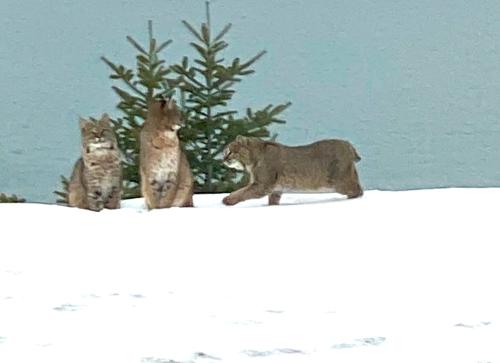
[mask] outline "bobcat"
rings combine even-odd
[[[140,163],[141,189],[148,209],[175,207],[193,207],[193,176],[187,159],[181,147],[177,132],[181,125],[181,115],[173,99],[153,101],[148,108],[148,114],[140,134]]]
[[[249,184],[225,197],[222,202],[227,205],[233,205],[249,199],[262,197],[268,195],[268,205],[279,205],[282,193],[291,192],[337,192],[346,195],[350,198],[356,198],[363,194],[354,163],[361,159],[354,148],[348,141],[340,140],[323,140],[307,145],[292,147],[269,141],[262,141],[256,138],[239,136],[224,149],[224,162],[227,166],[235,169],[246,170],[250,176]]]
[[[103,114],[101,118],[97,123],[90,120],[80,119],[80,126],[82,138],[82,157],[76,162],[70,179],[68,197],[70,206],[95,211],[99,211],[104,208],[113,209],[118,209],[120,206],[122,178],[121,157],[119,149],[117,145],[117,140],[109,118],[107,114]]]

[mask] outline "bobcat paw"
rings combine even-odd
[[[97,203],[92,203],[90,204],[88,209],[92,211],[98,212],[104,209],[104,204],[101,202],[95,202]]]
[[[229,195],[222,199],[223,204],[230,206],[237,204],[237,200]]]

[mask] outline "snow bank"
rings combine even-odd
[[[334,194],[284,195],[281,206],[266,207],[266,199],[249,201],[233,207],[221,206],[222,195],[196,195],[196,208],[176,208],[147,212],[141,200],[124,201],[122,209],[97,213],[52,205],[30,204],[0,204],[0,363],[58,363],[285,362],[455,362],[500,362],[500,323],[498,207],[500,203],[500,189],[451,189],[398,192],[368,191],[362,199],[348,200]]]

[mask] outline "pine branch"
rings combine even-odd
[[[130,36],[127,36],[126,39],[141,53],[147,56],[148,54],[148,52],[137,42]]]
[[[60,177],[61,180],[62,190],[53,192],[58,198],[57,197],[56,203],[60,205],[68,205],[69,203],[68,195],[69,187],[69,179],[62,175]]]
[[[164,42],[156,49],[157,54],[158,53],[160,53],[162,51],[169,45],[174,41],[170,40],[169,40]]]
[[[231,29],[232,25],[230,22],[229,24],[227,24],[219,34],[214,38],[214,42],[216,42],[223,38],[226,33]]]
[[[0,203],[22,203],[26,201],[25,199],[17,197],[15,194],[11,195],[3,194],[5,193],[0,193]]]
[[[101,58],[110,68],[114,70],[123,82],[135,92],[139,95],[145,97],[145,94],[141,91],[128,79],[120,75],[118,71],[118,67],[111,62],[106,57],[102,56]]]
[[[186,27],[198,40],[202,42],[204,41],[200,34],[186,21],[184,19],[182,22]]]

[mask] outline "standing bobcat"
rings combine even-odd
[[[89,120],[80,119],[80,126],[82,138],[82,156],[76,163],[73,170],[69,184],[69,190],[68,197],[70,206],[96,211],[100,211],[104,208],[112,209],[116,209],[120,207],[122,176],[120,157],[120,152],[117,145],[117,140],[107,113],[103,115],[97,123]]]
[[[193,176],[187,159],[181,148],[177,132],[181,125],[181,115],[173,99],[153,101],[149,107],[147,116],[140,134],[140,163],[141,189],[148,209],[175,207],[193,207]]]
[[[363,190],[359,183],[358,175],[354,164],[361,159],[354,148],[349,142],[342,140],[325,140],[302,146],[290,147],[275,142],[263,141],[256,138],[238,136],[235,141],[231,142],[224,151],[224,162],[229,167],[247,171],[250,175],[250,181],[248,185],[232,193],[223,199],[223,203],[227,205],[233,205],[249,199],[262,197],[268,195],[268,205],[278,205],[283,192],[336,192],[347,195],[350,199],[363,195]]]

